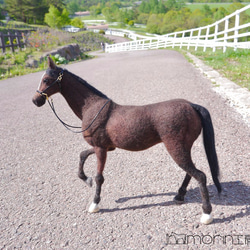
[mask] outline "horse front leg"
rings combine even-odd
[[[98,205],[101,199],[100,195],[101,193],[102,184],[104,183],[103,171],[105,166],[107,155],[107,149],[97,147],[96,146],[95,151],[97,158],[97,174],[95,178],[96,184],[96,191],[94,199],[92,203],[89,208],[89,212],[92,213],[98,212],[99,211],[99,207]]]
[[[89,187],[92,187],[92,184],[93,182],[91,177],[87,177],[85,174],[83,169],[84,165],[85,162],[89,155],[94,154],[92,153],[96,153],[95,152],[94,148],[92,148],[81,152],[80,157],[79,168],[78,173],[78,177],[84,181]]]

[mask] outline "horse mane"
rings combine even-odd
[[[57,67],[57,70],[49,69],[47,69],[46,73],[50,76],[56,78],[58,75],[58,70],[65,72],[66,72],[74,78],[79,82],[89,89],[89,90],[93,92],[97,95],[106,99],[110,99],[107,96],[97,89],[88,83],[88,82],[76,75],[71,72],[68,71],[68,70]]]

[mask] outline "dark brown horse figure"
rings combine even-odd
[[[158,143],[163,142],[172,158],[186,173],[185,178],[174,199],[179,203],[183,202],[189,182],[192,177],[198,181],[202,199],[202,205],[203,213],[200,221],[205,224],[211,223],[213,219],[211,215],[212,207],[209,200],[209,195],[206,184],[206,175],[195,167],[191,157],[191,147],[203,129],[204,146],[212,175],[213,180],[219,193],[221,192],[221,186],[218,179],[219,169],[215,147],[213,127],[209,112],[203,107],[181,99],[172,100],[143,106],[122,106],[114,102],[82,79],[66,70],[56,66],[52,59],[48,56],[48,68],[41,80],[37,92],[33,98],[33,103],[39,107],[45,104],[48,97],[58,92],[62,94],[73,111],[82,121],[82,131],[84,138],[93,148],[84,151],[80,154],[79,173],[79,177],[83,180],[90,186],[92,186],[92,179],[86,176],[83,169],[84,163],[88,156],[95,153],[97,158],[96,193],[88,212],[98,212],[102,185],[104,181],[103,172],[107,156],[107,152],[113,150],[117,147],[125,150],[136,151],[144,150]]]

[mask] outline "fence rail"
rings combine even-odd
[[[23,34],[23,33],[17,31],[15,32],[9,32],[6,34],[0,32],[0,49],[2,49],[2,53],[4,53],[6,52],[6,48],[11,48],[11,51],[14,52],[16,48],[19,49],[25,48],[25,38]]]
[[[243,8],[210,25],[203,27],[182,31],[172,33],[160,36],[156,35],[150,37],[138,35],[132,32],[124,31],[112,31],[112,33],[121,36],[125,35],[134,41],[128,42],[109,45],[106,45],[105,51],[109,53],[123,51],[138,50],[155,49],[171,47],[187,47],[187,49],[194,46],[196,51],[198,47],[202,47],[204,52],[208,48],[212,48],[214,52],[219,47],[223,48],[224,53],[229,46],[235,49],[240,48],[250,49],[250,23],[244,23],[244,12],[250,8],[250,4]]]

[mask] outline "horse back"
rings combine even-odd
[[[188,101],[179,99],[178,99],[142,106],[128,106],[114,105],[113,109],[107,124],[106,130],[114,146],[120,148],[133,151],[143,150],[163,141],[166,145],[166,141],[179,141],[186,144],[191,147],[194,141],[199,135],[201,131],[201,122],[199,117],[195,110],[193,109]]]

